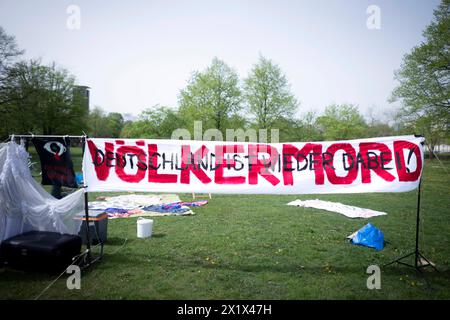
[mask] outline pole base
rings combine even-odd
[[[418,251],[413,251],[382,266],[386,267],[395,263],[396,263],[407,266],[413,268],[420,273],[422,273],[422,269],[426,268],[427,267],[432,267],[436,272],[440,272],[439,271],[423,254]],[[414,264],[412,264],[401,261],[411,256],[414,256]]]
[[[104,245],[101,242],[95,246],[100,246],[100,252],[98,256],[94,257],[92,255],[91,249],[88,249],[80,255],[84,256],[83,257],[80,264],[79,265],[81,270],[84,270],[88,268],[94,264],[101,261],[103,257],[103,251]]]

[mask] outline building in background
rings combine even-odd
[[[90,87],[86,86],[78,85],[74,87],[73,92],[73,98],[76,103],[84,107],[86,111],[86,115],[87,113],[88,115],[89,109]]]

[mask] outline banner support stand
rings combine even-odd
[[[416,231],[415,236],[416,234],[415,245],[415,250],[386,264],[382,267],[386,267],[396,263],[410,267],[415,269],[418,273],[423,274],[422,271],[423,268],[431,266],[435,271],[439,272],[437,268],[420,252],[419,245],[420,216],[421,187],[422,182],[422,178],[420,178],[417,195],[416,223]],[[407,263],[403,261],[401,261],[411,256],[414,256],[414,264]]]
[[[84,209],[85,213],[86,235],[86,252],[85,252],[87,260],[85,260],[83,266],[82,264],[81,268],[84,269],[88,267],[102,259],[103,255],[103,243],[99,238],[98,241],[100,242],[101,250],[100,255],[94,259],[92,259],[91,245],[90,232],[89,207],[88,206],[88,192],[84,190]],[[86,141],[87,137],[86,135],[82,137],[83,143],[82,149],[83,151],[83,157],[86,146]],[[87,187],[85,183],[84,184],[84,188],[86,188]]]
[[[91,256],[90,229],[89,215],[88,202],[88,193],[86,192],[84,192],[84,204],[86,231],[86,241],[87,253],[88,265],[90,264],[91,260]]]

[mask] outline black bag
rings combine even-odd
[[[15,236],[5,240],[1,243],[0,250],[3,260],[10,266],[21,269],[45,271],[61,271],[73,263],[72,258],[80,254],[81,250],[82,241],[81,237],[74,235],[63,234],[52,232],[31,231],[20,235]]]

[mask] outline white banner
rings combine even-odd
[[[104,191],[133,191],[190,193],[291,194],[388,192],[405,192],[417,188],[421,176],[424,158],[423,144],[424,138],[412,136],[397,136],[332,142],[282,143],[271,144],[235,142],[139,139],[87,139],[83,161],[84,180],[87,192]]]

